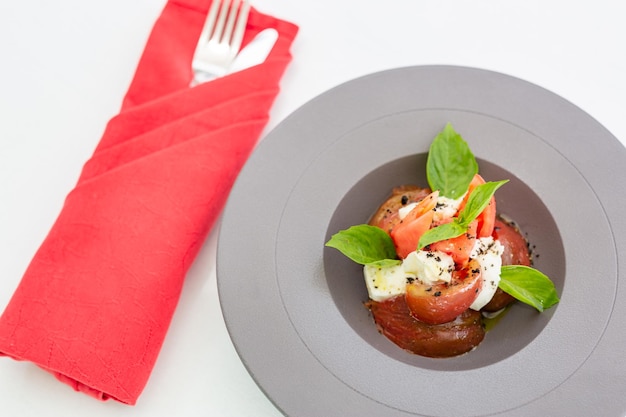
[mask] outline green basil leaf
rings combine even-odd
[[[501,266],[501,279],[499,285],[500,288],[517,299],[535,308],[541,312],[559,302],[559,299],[554,285],[548,277],[539,271],[530,267],[518,265]]]
[[[509,180],[503,180],[496,182],[489,182],[476,186],[472,191],[463,210],[459,214],[458,218],[460,223],[467,226],[482,213],[489,203],[496,190]]]
[[[325,245],[336,249],[355,262],[363,265],[387,259],[392,259],[397,258],[395,247],[391,238],[386,232],[378,227],[363,224],[350,227],[333,235]]]
[[[467,225],[463,225],[458,222],[456,218],[453,221],[431,228],[422,235],[419,240],[417,249],[420,250],[432,243],[456,237],[461,235],[467,232]]]
[[[478,174],[478,164],[468,145],[462,138],[453,128],[451,124],[447,124],[443,131],[436,136],[431,145],[429,151],[426,168],[427,180],[431,189],[440,191],[440,195],[453,199],[460,198],[468,189],[469,185],[475,174]]]

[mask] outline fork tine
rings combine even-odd
[[[226,19],[230,6],[231,0],[224,0],[222,4],[220,11],[215,29],[211,36],[210,40],[220,42],[224,41],[223,35],[223,31]]]
[[[213,0],[203,27],[199,41],[199,45],[202,44],[208,40],[214,30],[217,17],[218,10],[222,0]]]
[[[205,22],[192,59],[192,69],[194,73],[194,77],[190,85],[193,86],[216,77],[222,76],[227,73],[232,62],[240,49],[250,9],[249,0],[213,0]]]
[[[233,29],[235,23],[235,19],[239,6],[240,0],[233,0],[231,5],[230,10],[222,38],[221,39],[222,42],[230,43]]]
[[[234,32],[233,37],[231,44],[232,51],[236,54],[239,50],[241,45],[246,26],[247,21],[250,8],[249,0],[244,0],[241,3],[239,16],[236,25]]]

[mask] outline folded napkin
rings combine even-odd
[[[243,46],[264,28],[275,28],[280,35],[265,63],[190,89],[192,56],[210,4],[209,0],[169,0],[155,24],[119,114],[111,119],[91,158],[86,162],[74,189],[68,194],[61,212],[30,264],[0,320],[0,354],[19,360],[32,361],[75,389],[104,400],[110,398],[133,405],[145,386],[163,342],[180,294],[185,275],[222,208],[233,182],[267,123],[269,110],[279,90],[279,82],[291,56],[289,50],[298,28],[294,25],[251,9]]]

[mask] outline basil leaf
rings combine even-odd
[[[418,244],[418,250],[422,249],[429,244],[459,236],[467,232],[468,226],[460,224],[455,218],[453,221],[432,228],[425,232],[420,238]]]
[[[350,227],[346,230],[342,230],[332,236],[330,240],[324,245],[336,249],[355,262],[363,265],[389,259],[397,258],[395,247],[391,237],[383,230],[377,227],[363,224]]]
[[[501,266],[501,279],[499,285],[500,288],[517,299],[535,308],[541,312],[559,302],[559,299],[552,281],[545,275],[539,271],[530,267],[518,265]]]
[[[509,180],[503,180],[496,182],[489,182],[476,186],[470,195],[465,206],[458,216],[459,222],[463,225],[469,226],[470,223],[479,216],[489,203],[496,190]]]
[[[460,198],[468,189],[469,185],[475,174],[478,174],[478,165],[468,145],[449,123],[443,129],[435,138],[430,147],[426,167],[427,180],[431,189],[440,191],[440,195],[453,199]]]

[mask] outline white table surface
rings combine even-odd
[[[338,84],[369,73],[405,65],[450,64],[495,70],[528,80],[561,95],[593,116],[619,139],[626,144],[626,102],[625,3],[612,0],[581,1],[501,0],[389,0],[385,1],[329,0],[304,1],[252,0],[252,4],[260,10],[300,25],[300,32],[292,49],[294,60],[287,70],[266,133],[306,101]],[[107,120],[116,114],[152,25],[166,1],[162,0],[110,0],[105,2],[24,0],[0,3],[0,227],[0,310],[4,309],[29,262],[56,217],[64,199],[103,132]],[[0,357],[0,414],[4,416],[130,416],[217,416],[276,417],[282,415],[251,379],[232,346],[221,315],[216,287],[215,260],[217,233],[212,233],[189,273],[179,306],[147,387],[134,408],[111,401],[102,403],[77,393],[34,365]]]

